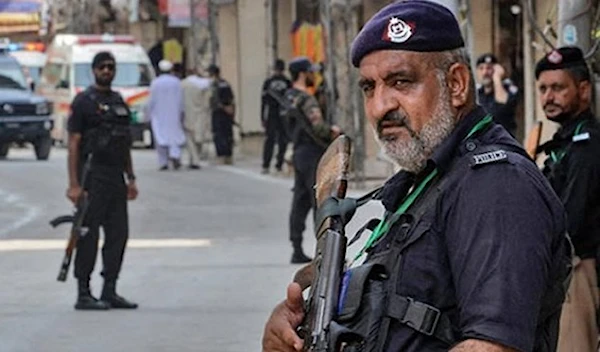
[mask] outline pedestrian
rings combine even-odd
[[[516,106],[518,102],[518,88],[509,78],[505,78],[505,70],[498,62],[497,58],[492,53],[487,53],[480,56],[476,62],[476,69],[479,82],[479,86],[477,90],[478,102],[488,112],[492,115],[495,121],[501,125],[514,137],[516,132],[517,125],[515,120]]]
[[[69,141],[68,146],[68,164],[69,186],[66,195],[75,205],[85,191],[89,200],[87,213],[82,224],[88,229],[85,235],[78,239],[76,253],[74,274],[78,284],[78,293],[75,309],[82,310],[103,310],[111,308],[135,309],[138,305],[116,294],[116,283],[120,273],[129,233],[128,224],[127,201],[136,199],[138,193],[132,163],[131,152],[130,111],[119,93],[110,88],[116,73],[116,60],[110,52],[100,52],[93,57],[92,68],[96,83],[74,97],[68,122]],[[104,233],[104,243],[102,251],[104,286],[99,300],[92,295],[89,283],[96,261],[100,226]],[[82,169],[90,167],[85,184],[81,183]]]
[[[184,126],[186,137],[186,145],[189,156],[189,169],[200,169],[200,154],[202,150],[204,138],[210,119],[210,108],[209,104],[211,80],[206,77],[202,77],[200,70],[196,70],[186,77],[182,82],[184,101],[184,111],[185,117],[184,122]]]
[[[280,97],[283,97],[285,93],[291,86],[291,81],[284,75],[285,67],[285,63],[282,59],[277,59],[274,65],[273,74],[265,80],[262,87],[261,116],[262,125],[266,132],[266,136],[263,149],[263,156],[262,173],[265,174],[269,173],[270,166],[273,155],[275,143],[278,149],[277,153],[275,168],[277,172],[281,172],[288,142],[288,130],[287,123],[282,115],[283,110],[278,101],[273,98],[271,94],[275,94]]]
[[[208,69],[209,76],[212,79],[210,103],[211,107],[211,120],[213,136],[217,158],[224,164],[233,164],[232,156],[233,152],[233,126],[235,119],[235,110],[234,95],[229,83],[221,77],[221,72],[219,67],[215,65],[210,65]]]
[[[551,140],[539,148],[549,156],[544,163],[543,172],[564,204],[567,214],[567,228],[574,246],[575,254],[573,275],[561,316],[559,346],[560,352],[577,351],[596,351],[598,346],[598,331],[596,319],[596,312],[598,308],[598,296],[596,262],[600,241],[600,150],[600,126],[591,110],[593,84],[590,72],[581,49],[574,47],[563,47],[549,53],[537,63],[535,71],[540,102],[548,119],[559,124],[560,127]]]
[[[433,1],[416,0],[393,3],[383,8],[366,23],[351,45],[351,62],[358,68],[366,115],[386,154],[402,169],[384,184],[379,197],[387,212],[346,273],[339,300],[334,307],[338,328],[329,330],[333,336],[336,331],[348,347],[344,350],[422,352],[450,351],[461,352],[555,351],[561,307],[571,259],[566,231],[564,208],[544,177],[519,144],[476,103],[476,90],[467,52],[457,20],[447,8]],[[301,288],[295,283],[288,288],[287,299],[276,307],[265,327],[262,351],[300,351],[303,343],[296,331],[304,316]],[[359,347],[349,338],[358,338]]]
[[[147,107],[157,152],[158,156],[159,170],[168,170],[170,161],[174,169],[179,169],[181,165],[180,159],[182,146],[185,144],[185,135],[183,125],[184,111],[183,92],[180,79],[175,76],[173,72],[173,64],[165,59],[159,62],[160,75],[152,81],[150,88],[150,95]]]
[[[298,57],[289,62],[289,70],[292,80],[292,87],[285,92],[285,99],[291,107],[299,113],[299,117],[287,112],[292,132],[294,177],[293,194],[290,216],[290,239],[293,249],[291,263],[296,264],[309,262],[313,260],[304,253],[302,245],[306,219],[312,208],[314,217],[316,208],[315,193],[314,189],[317,165],[322,155],[333,138],[340,133],[339,127],[330,125],[325,121],[316,99],[308,93],[308,89],[314,85],[314,67],[307,57]]]

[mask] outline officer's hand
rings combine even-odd
[[[333,138],[337,138],[338,136],[342,134],[342,130],[339,126],[335,125],[333,125],[331,126],[332,136]]]
[[[302,292],[300,287],[297,283],[293,283],[288,286],[287,293],[287,299],[276,307],[273,311],[265,327],[262,342],[263,352],[292,352],[301,351],[303,346],[303,341],[296,333],[296,329],[300,324],[304,316]]]
[[[130,200],[134,200],[137,198],[138,194],[138,190],[136,185],[135,182],[131,181],[127,184],[127,199]]]
[[[493,68],[494,69],[493,74],[493,79],[500,81],[504,78],[505,72],[504,68],[499,64],[495,64]]]
[[[70,186],[67,190],[66,195],[69,200],[74,204],[76,204],[83,193],[83,188],[82,190],[81,186],[77,185],[78,186]]]

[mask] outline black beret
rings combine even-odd
[[[216,75],[220,74],[220,68],[216,64],[212,64],[207,68],[207,72],[212,75]]]
[[[98,52],[94,57],[92,61],[92,68],[96,68],[99,64],[105,61],[111,61],[116,62],[116,61],[114,57],[111,52],[105,51],[101,51],[103,52]]]
[[[497,57],[490,53],[486,53],[478,57],[478,58],[476,62],[476,66],[477,66],[484,63],[488,63],[497,64],[498,62]]]
[[[290,73],[311,72],[315,71],[315,68],[311,62],[307,57],[299,57],[292,59],[288,64],[288,66]]]
[[[280,71],[284,71],[285,69],[285,62],[281,59],[276,59],[274,63],[274,69]]]
[[[584,67],[589,70],[586,64],[583,52],[580,48],[570,46],[568,47],[563,47],[555,49],[546,55],[536,64],[535,71],[535,77],[538,78],[543,71],[554,70],[558,70],[577,66]]]
[[[422,52],[433,52],[450,50],[464,47],[464,41],[457,21],[453,14],[446,7],[430,1],[422,0],[414,0],[393,3],[383,8],[368,21],[352,43],[351,54],[351,61],[354,66],[358,67],[362,58],[373,51],[384,50],[402,50]]]

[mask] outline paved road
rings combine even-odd
[[[0,352],[74,351],[126,351],[130,352],[169,351],[245,352],[260,350],[260,339],[264,323],[273,306],[283,298],[286,286],[298,266],[288,265],[291,252],[287,237],[287,220],[291,195],[291,179],[259,175],[257,162],[243,161],[234,166],[215,166],[207,164],[199,171],[157,172],[154,155],[153,151],[135,151],[134,160],[140,192],[140,199],[130,204],[130,242],[118,288],[120,293],[140,304],[138,311],[79,312],[72,309],[76,294],[75,282],[71,275],[66,284],[55,281],[68,228],[52,229],[47,220],[71,209],[64,196],[66,181],[66,155],[63,149],[55,149],[48,162],[35,162],[31,149],[10,150],[9,159],[0,163],[0,276],[3,280],[0,298]],[[372,204],[362,210],[350,224],[350,233],[368,218],[379,214],[380,204]],[[102,262],[99,258],[91,285],[97,295],[102,283],[98,273]],[[312,253],[314,241],[309,233],[305,245],[306,252]]]

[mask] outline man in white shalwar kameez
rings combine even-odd
[[[185,137],[183,125],[184,112],[183,93],[180,79],[175,76],[172,71],[173,67],[172,63],[166,60],[158,62],[161,75],[152,81],[150,88],[150,95],[147,107],[153,133],[155,145],[158,154],[159,170],[168,170],[170,160],[175,170],[180,168],[181,149],[185,142]]]
[[[211,90],[210,89],[212,81],[210,78],[202,77],[199,72],[195,72],[184,79],[182,83],[184,98],[184,111],[185,117],[184,122],[184,126],[186,137],[186,147],[190,158],[189,169],[199,169],[200,153],[202,149],[202,143],[207,139],[205,134],[210,130],[210,114],[211,114],[209,102]]]

